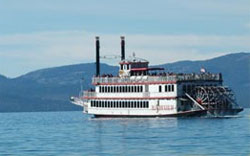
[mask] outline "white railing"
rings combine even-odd
[[[145,82],[158,82],[177,81],[183,81],[202,80],[213,80],[218,81],[222,80],[221,74],[213,74],[205,73],[203,74],[180,74],[161,76],[140,76],[122,77],[94,77],[92,78],[92,82],[93,84],[104,83],[128,83]]]

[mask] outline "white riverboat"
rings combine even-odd
[[[199,74],[192,73],[188,74],[180,73],[168,73],[162,68],[150,68],[148,60],[141,59],[134,56],[127,59],[125,59],[125,42],[124,37],[121,37],[121,60],[119,64],[119,74],[116,76],[109,74],[100,75],[100,52],[99,54],[100,44],[99,37],[96,37],[96,74],[92,79],[92,83],[96,88],[86,91],[82,91],[79,97],[71,97],[71,102],[84,107],[84,113],[91,114],[97,117],[154,117],[203,116],[207,115],[212,116],[236,115],[243,110],[236,102],[233,92],[230,88],[223,86],[222,74],[218,73],[209,73],[202,69]]]

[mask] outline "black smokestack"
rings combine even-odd
[[[100,50],[99,52],[100,48],[100,43],[99,38],[100,37],[96,36],[96,77],[100,76]]]
[[[121,36],[121,60],[125,60],[125,37],[123,36]]]

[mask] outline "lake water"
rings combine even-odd
[[[65,155],[104,156],[111,155],[134,156],[138,155],[149,156],[159,155],[160,156],[250,156],[250,109],[246,109],[238,117],[228,118],[146,118],[138,119],[134,118],[130,119],[94,119],[80,112],[49,112],[27,113],[0,113],[0,155]]]

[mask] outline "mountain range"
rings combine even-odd
[[[91,79],[95,72],[95,63],[86,63],[84,64],[79,64],[43,69],[31,72],[16,78],[8,78],[0,74],[0,112],[19,112],[26,111],[24,112],[37,111],[64,111],[81,110],[82,108],[71,104],[68,98],[72,95],[79,95],[81,81],[83,85],[83,89],[87,89],[94,86],[91,85]],[[169,63],[155,66],[156,67],[163,67],[167,72],[198,73],[203,66],[207,71],[217,73],[221,72],[223,74],[224,84],[232,88],[235,93],[239,104],[244,107],[250,107],[250,53],[243,52],[241,53],[236,53],[222,56],[211,59],[198,61],[181,61],[173,63]],[[118,74],[118,66],[113,66],[105,64],[101,64],[101,72],[116,75]]]

